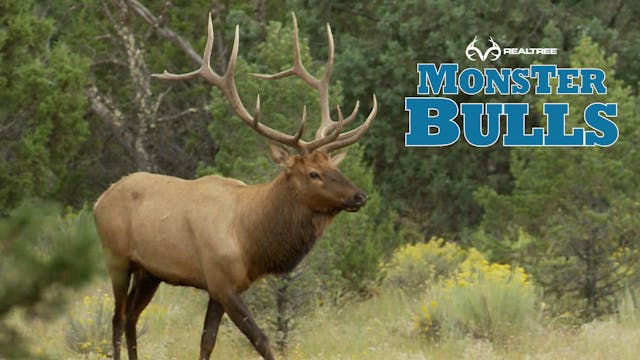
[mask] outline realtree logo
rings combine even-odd
[[[475,61],[474,55],[477,55],[480,60],[484,62],[490,54],[494,56],[490,61],[495,61],[500,58],[502,52],[500,47],[490,36],[489,42],[492,46],[483,52],[475,45],[479,38],[476,35],[473,40],[468,45],[465,52],[466,56],[469,60]]]
[[[490,46],[487,50],[483,51],[477,47],[478,38],[476,35],[466,48],[465,54],[468,59],[472,61],[476,61],[476,58],[483,62],[488,59],[490,55],[492,56],[490,61],[496,61],[503,55],[557,55],[557,48],[501,48],[490,36],[488,42]]]

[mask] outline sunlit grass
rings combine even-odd
[[[432,340],[419,335],[415,328],[415,320],[423,300],[420,294],[405,295],[399,291],[388,291],[362,302],[352,302],[340,307],[324,306],[305,318],[300,319],[291,340],[287,360],[314,359],[557,359],[636,359],[640,348],[640,323],[633,321],[620,322],[614,319],[589,323],[577,328],[557,324],[544,326],[525,334],[515,334],[498,345],[487,340],[468,337]],[[200,336],[207,300],[206,294],[192,289],[162,285],[144,316],[147,330],[139,339],[139,354],[141,359],[164,360],[196,359],[198,355]],[[69,327],[69,315],[83,307],[85,296],[94,296],[110,291],[107,280],[102,280],[71,295],[76,301],[71,304],[66,314],[52,321],[30,319],[20,311],[14,311],[9,318],[28,338],[32,352],[51,359],[105,359],[97,354],[84,355],[73,352],[65,344],[65,335]],[[212,359],[260,359],[249,343],[225,316]],[[126,360],[126,348],[123,347],[123,355]]]

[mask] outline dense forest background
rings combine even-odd
[[[478,249],[491,262],[522,266],[544,292],[543,298],[558,315],[570,309],[582,322],[617,313],[620,293],[633,294],[640,285],[640,221],[639,212],[640,136],[640,3],[629,1],[496,1],[476,2],[375,0],[366,2],[286,0],[266,1],[0,0],[0,319],[18,304],[44,316],[56,312],[50,304],[63,302],[50,292],[85,282],[101,271],[99,246],[92,228],[90,209],[97,197],[120,177],[139,170],[190,178],[216,173],[254,183],[270,180],[279,170],[267,156],[267,143],[236,118],[218,91],[200,81],[168,83],[150,78],[152,73],[190,71],[199,66],[206,37],[207,13],[211,13],[216,35],[211,67],[223,74],[230,52],[235,24],[240,26],[240,52],[236,81],[247,108],[252,108],[257,94],[261,96],[264,123],[291,134],[306,103],[310,121],[318,120],[317,96],[301,82],[291,79],[269,82],[248,76],[249,72],[274,73],[291,66],[291,11],[295,11],[300,26],[303,60],[312,73],[322,73],[327,51],[325,24],[330,22],[336,43],[336,60],[331,91],[332,106],[340,104],[346,113],[359,99],[362,111],[355,123],[363,122],[375,93],[381,106],[376,121],[358,145],[351,147],[343,171],[374,196],[360,214],[342,214],[311,256],[293,275],[271,280],[257,289],[253,306],[269,308],[267,292],[282,307],[274,310],[273,325],[283,334],[295,313],[309,307],[307,299],[328,294],[335,304],[347,296],[370,298],[386,275],[380,266],[399,247],[440,238],[459,247]],[[618,102],[619,142],[608,148],[475,148],[462,141],[443,148],[404,148],[408,120],[403,97],[416,95],[416,62],[459,63],[461,68],[480,65],[465,58],[464,50],[474,36],[491,37],[502,46],[559,48],[556,56],[505,56],[485,66],[513,68],[548,62],[563,67],[595,67],[605,69],[608,95],[573,96],[517,96],[459,95],[450,97],[457,102],[528,102],[532,107],[526,126],[547,126],[541,110],[544,102],[570,102],[569,126],[585,127],[581,112],[590,102]],[[0,321],[0,344],[15,343],[21,336],[8,324]]]

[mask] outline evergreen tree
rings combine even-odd
[[[515,181],[515,188],[511,194],[499,194],[488,187],[477,192],[477,197],[486,211],[483,222],[484,235],[477,236],[481,246],[492,254],[493,259],[504,262],[515,261],[523,263],[544,287],[547,293],[565,299],[565,306],[577,306],[589,320],[600,313],[613,311],[613,297],[632,276],[638,263],[640,221],[634,216],[640,209],[636,178],[639,164],[637,152],[640,118],[635,110],[636,102],[628,87],[618,80],[614,71],[615,56],[606,58],[603,51],[587,37],[583,37],[571,56],[571,67],[593,67],[602,69],[607,73],[606,84],[608,91],[606,95],[544,95],[534,107],[540,111],[544,102],[569,103],[570,109],[566,127],[584,127],[583,110],[590,102],[618,103],[618,116],[612,119],[620,129],[619,142],[608,148],[519,148],[512,153],[511,168]]]
[[[0,104],[0,190],[0,214],[16,206],[24,197],[35,196],[54,197],[67,202],[74,195],[68,193],[68,180],[76,176],[74,163],[79,155],[79,149],[89,136],[89,127],[83,115],[87,104],[82,90],[87,81],[87,60],[72,52],[68,46],[54,37],[54,20],[36,13],[40,12],[31,0],[21,1],[3,0],[0,4]]]
[[[0,220],[0,358],[23,359],[31,357],[20,335],[6,320],[7,313],[17,308],[26,310],[30,317],[49,318],[59,315],[66,299],[64,290],[87,282],[97,271],[99,264],[99,244],[91,216],[87,210],[77,214],[69,213],[62,215],[59,207],[52,203],[36,202],[27,202],[12,210],[8,217]]]
[[[561,67],[569,66],[569,54],[583,34],[589,35],[609,53],[617,53],[618,78],[637,91],[640,64],[638,60],[640,4],[631,2],[596,2],[550,1],[527,2],[516,6],[497,0],[479,2],[423,1],[399,1],[380,0],[358,3],[332,0],[314,1],[292,1],[300,18],[308,19],[307,33],[311,42],[322,44],[324,22],[329,22],[336,31],[337,57],[335,76],[346,84],[343,93],[347,102],[376,93],[381,105],[377,123],[364,140],[367,160],[374,165],[377,186],[385,198],[385,203],[396,209],[401,217],[419,223],[426,240],[433,235],[459,240],[479,224],[484,210],[472,197],[477,187],[488,186],[500,193],[511,192],[514,183],[510,169],[510,150],[497,145],[482,149],[467,145],[462,139],[454,145],[441,148],[404,148],[404,139],[408,116],[403,107],[405,96],[415,96],[417,82],[416,63],[459,63],[461,69],[479,65],[466,59],[464,50],[475,35],[484,40],[491,35],[502,47],[555,47],[560,50],[554,57],[504,56],[487,67],[526,67],[535,62],[554,63]],[[450,97],[457,102],[533,102],[528,98],[517,96],[461,95]],[[544,120],[537,114],[531,114],[527,126],[544,126]],[[313,47],[314,56],[320,56],[326,49]]]

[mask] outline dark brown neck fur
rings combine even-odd
[[[252,281],[266,274],[273,273],[285,273],[291,271],[308,253],[338,212],[326,213],[313,212],[301,204],[293,190],[289,188],[284,175],[280,174],[272,183],[256,186],[253,207],[249,203],[245,217],[240,219],[243,223],[242,229],[247,229],[243,237],[245,242],[246,260],[249,266],[249,276]],[[257,208],[255,204],[260,204],[261,208]]]

